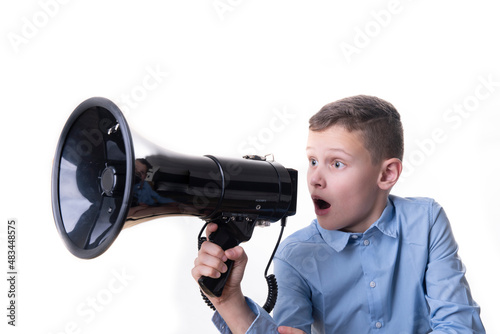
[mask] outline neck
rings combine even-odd
[[[387,205],[388,192],[383,192],[375,201],[372,209],[368,215],[364,218],[360,224],[356,224],[356,226],[351,228],[349,227],[340,230],[344,232],[355,233],[363,233],[367,230],[379,219]]]

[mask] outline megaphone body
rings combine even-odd
[[[57,228],[68,249],[77,257],[88,259],[97,257],[108,249],[122,229],[154,218],[179,215],[194,216],[206,221],[218,223],[219,228],[210,238],[226,250],[250,239],[255,225],[264,222],[273,222],[295,214],[297,193],[297,172],[272,161],[268,161],[258,157],[236,158],[217,157],[210,155],[198,157],[176,153],[160,147],[132,133],[122,113],[114,103],[104,98],[95,97],[82,102],[72,113],[63,129],[56,150],[52,175],[52,199],[53,213]],[[203,277],[199,284],[208,295],[220,295],[227,277],[216,280]]]

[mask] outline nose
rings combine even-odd
[[[323,175],[322,169],[318,167],[320,166],[315,166],[317,167],[309,168],[308,173],[309,184],[311,187],[318,188],[324,188],[326,185],[326,181]]]

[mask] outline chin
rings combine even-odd
[[[327,230],[337,230],[341,227],[336,226],[336,224],[332,222],[332,219],[328,219],[327,217],[323,216],[317,216],[317,220],[319,225],[324,229]]]
[[[335,217],[331,217],[330,215],[325,215],[323,216],[317,215],[317,219],[318,223],[323,229],[332,231],[335,230],[345,231],[350,230],[351,226],[353,225],[348,223],[350,222],[339,222],[338,216],[336,220]]]

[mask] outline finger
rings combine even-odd
[[[278,332],[281,334],[286,334],[290,333],[289,329],[290,329],[289,327],[281,326],[279,327],[278,328]]]
[[[219,278],[222,274],[217,270],[212,267],[201,265],[199,265],[194,267],[191,271],[192,276],[197,282],[202,276],[214,278]]]
[[[299,329],[285,326],[282,326],[278,327],[278,332],[281,334],[305,334],[305,332]]]
[[[219,258],[206,253],[201,253],[195,260],[195,267],[198,266],[204,266],[212,268],[218,271],[219,272],[223,273],[227,271],[227,266],[224,261]]]
[[[223,262],[227,261],[227,257],[225,253],[220,246],[214,243],[210,242],[203,242],[200,249],[198,253],[200,257],[200,255],[205,253],[210,255],[216,257],[220,258]]]
[[[214,232],[218,229],[218,225],[215,223],[209,223],[206,228],[206,237],[209,238],[209,235]]]

